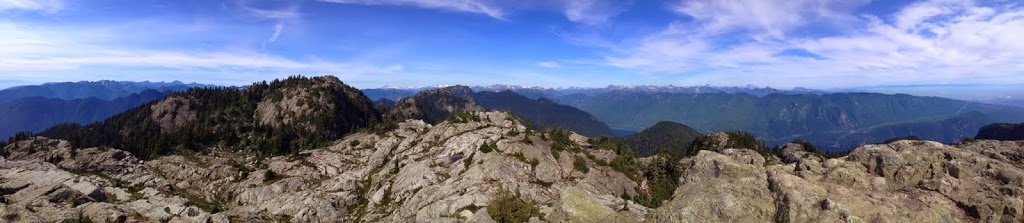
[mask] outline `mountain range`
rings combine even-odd
[[[784,90],[751,86],[737,87],[694,86],[688,87],[666,86],[610,86],[602,88],[550,88],[503,85],[470,87],[381,88],[359,90],[371,101],[376,114],[397,120],[420,119],[436,124],[461,111],[505,110],[539,127],[563,128],[588,136],[626,136],[665,121],[680,123],[701,132],[730,131],[748,131],[769,145],[779,145],[799,139],[806,139],[829,151],[843,151],[864,144],[911,136],[948,143],[975,136],[981,126],[998,122],[1016,122],[1024,120],[1021,109],[1015,107],[931,97],[924,97],[901,94],[851,93],[836,93],[804,88]],[[7,137],[18,131],[38,131],[65,122],[86,125],[184,89],[212,86],[177,82],[127,82],[102,81],[98,82],[70,82],[16,87],[0,91],[0,97],[10,101],[0,102],[0,122],[11,127],[0,130],[0,136]],[[395,113],[415,106],[421,114],[399,114]],[[147,89],[153,92],[138,95]]]
[[[65,99],[63,100],[94,98],[102,100],[110,100],[131,95],[147,90],[156,90],[161,92],[172,91],[180,91],[195,87],[215,87],[217,86],[192,83],[183,83],[179,81],[171,82],[136,82],[104,80],[102,81],[91,81],[71,82],[49,83],[38,85],[28,85],[12,87],[0,90],[0,102],[4,102],[22,98],[35,97]]]
[[[139,157],[150,158],[168,154],[192,151],[203,151],[209,148],[225,148],[248,151],[263,156],[296,153],[304,149],[320,147],[347,134],[381,121],[380,114],[375,110],[371,101],[358,90],[349,86],[332,76],[310,78],[293,76],[286,79],[252,84],[243,88],[194,88],[168,96],[161,100],[148,103],[112,117],[103,122],[86,125],[69,124],[59,125],[44,131],[38,135],[64,139],[84,147],[107,146],[123,149]]]
[[[103,100],[91,97],[84,99],[67,99],[45,98],[37,96],[17,99],[0,103],[0,125],[5,127],[0,129],[0,138],[7,138],[21,131],[38,132],[62,123],[72,123],[87,124],[104,120],[110,117],[154,100],[162,99],[171,93],[149,89],[141,92],[110,100]]]
[[[579,109],[544,98],[531,99],[511,91],[475,91],[470,87],[456,86],[426,90],[392,104],[380,99],[375,103],[362,92],[333,77],[292,77],[240,87],[197,88],[176,92],[90,125],[60,124],[37,134],[18,134],[0,145],[0,208],[5,222],[532,222],[656,222],[679,221],[744,222],[888,221],[909,222],[1012,222],[1024,219],[1021,193],[1011,193],[1024,189],[1024,142],[967,139],[949,145],[907,137],[862,145],[843,153],[822,152],[814,143],[800,139],[771,148],[757,139],[757,134],[737,131],[703,133],[683,122],[658,121],[638,133],[620,137],[605,137],[611,130],[598,119],[607,114],[626,114],[621,124],[650,119],[653,114],[698,115],[740,127],[771,127],[788,134],[814,128],[843,128],[871,125],[873,131],[960,135],[968,124],[981,123],[1020,114],[1011,108],[942,98],[860,93],[828,94],[769,94],[762,97],[741,93],[663,93],[612,91],[596,95],[570,94]],[[983,127],[976,137],[1001,139],[1019,134],[1019,125],[997,124]],[[591,137],[574,132],[602,128]],[[591,116],[585,109],[610,112]]]
[[[82,81],[19,86],[0,90],[0,127],[0,138],[7,138],[20,131],[38,132],[55,125],[67,122],[81,124],[87,124],[103,120],[109,117],[154,100],[161,99],[174,92],[196,87],[214,87],[211,85],[193,84],[187,84],[180,82],[138,82],[116,81],[98,81],[94,82]]]
[[[924,139],[949,143],[975,135],[978,128],[992,122],[1008,122],[1024,120],[1024,108],[996,105],[934,97],[923,97],[900,94],[893,95],[873,93],[787,94],[771,94],[761,97],[749,94],[711,93],[701,94],[634,92],[616,91],[596,95],[576,94],[555,98],[560,103],[576,107],[593,115],[614,129],[639,130],[661,121],[672,121],[682,123],[704,132],[721,131],[745,131],[753,134],[770,145],[779,145],[798,139],[806,139],[829,151],[846,150],[864,144],[883,141],[890,138],[921,134]]]
[[[743,93],[761,96],[774,93],[789,94],[820,93],[826,93],[826,91],[799,87],[788,90],[767,87],[747,86],[738,87],[732,86],[675,86],[671,85],[665,86],[641,85],[611,85],[602,88],[584,87],[554,88],[507,85],[492,85],[488,86],[474,86],[470,87],[473,91],[480,92],[487,91],[494,92],[511,91],[531,99],[552,98],[574,94],[595,95],[603,93],[616,91],[662,93],[689,93],[693,94],[706,93]],[[438,88],[442,88],[446,86],[437,86],[433,87],[421,87],[399,88],[390,87],[361,89],[373,100],[378,100],[384,98],[395,101],[414,95],[419,92]]]

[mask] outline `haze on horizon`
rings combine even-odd
[[[246,0],[127,2],[48,0],[0,0],[0,84],[79,81],[83,80],[180,81],[234,86],[292,75],[334,75],[357,87],[503,84],[550,87],[603,87],[609,85],[695,85],[833,88],[888,85],[975,84],[1024,84],[1024,9],[1024,5],[1014,1],[937,0],[912,1],[768,0],[709,0],[635,1],[592,0],[520,1],[514,4],[496,0]]]

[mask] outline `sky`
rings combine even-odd
[[[506,84],[551,87],[598,87],[610,85],[699,85],[833,88],[886,85],[941,84],[1024,84],[1024,1],[926,0],[922,1],[882,0],[516,0],[118,0],[0,0],[0,84],[91,80],[180,81],[227,85],[238,85],[292,75],[333,75],[356,87]]]

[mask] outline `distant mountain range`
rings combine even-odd
[[[104,100],[93,98],[67,100],[63,99],[37,97],[22,98],[0,103],[0,127],[0,137],[5,139],[20,131],[38,132],[55,125],[67,122],[85,124],[101,121],[109,117],[154,100],[161,99],[171,93],[168,91],[162,92],[150,89],[123,97],[110,100]]]
[[[171,93],[195,87],[214,87],[213,85],[187,84],[180,82],[139,82],[117,81],[97,81],[93,82],[83,81],[20,86],[0,90],[0,127],[0,138],[7,138],[21,131],[38,132],[55,125],[67,122],[82,124],[87,124],[103,120],[111,116],[154,100],[161,99]]]
[[[806,139],[827,150],[846,150],[862,144],[880,142],[894,138],[911,136],[948,143],[977,135],[979,127],[998,122],[1024,122],[1024,108],[934,97],[923,97],[904,94],[840,93],[804,88],[784,90],[764,87],[666,86],[610,86],[602,88],[548,88],[505,85],[470,87],[463,86],[443,87],[365,89],[358,91],[371,103],[353,107],[358,110],[373,109],[364,113],[375,118],[346,117],[360,122],[344,124],[350,127],[369,126],[376,118],[407,119],[421,119],[431,123],[439,123],[456,113],[466,111],[499,110],[507,111],[537,126],[565,128],[586,136],[594,137],[603,135],[636,138],[646,128],[667,129],[668,121],[700,132],[733,131],[748,131],[770,145],[787,143],[797,139]],[[68,122],[86,125],[189,88],[216,86],[175,82],[133,82],[100,81],[96,82],[68,82],[16,87],[0,90],[0,128],[0,137],[7,137],[19,131],[40,131],[57,124]],[[260,108],[264,110],[288,110],[290,106],[309,107],[327,96],[318,96],[289,106]],[[349,131],[331,131],[333,133],[295,143],[315,143]],[[661,144],[638,147],[644,155],[661,149]],[[251,92],[248,88],[265,86],[261,84],[240,88],[226,88],[219,90]],[[282,82],[295,87],[310,80]],[[282,113],[256,119],[261,119],[301,114]],[[248,112],[249,105],[239,105],[238,111]],[[351,96],[347,101],[362,101],[361,97]],[[869,91],[878,89],[845,89],[852,91]],[[301,120],[327,123],[328,121]]]
[[[806,88],[795,88],[788,90],[767,87],[747,86],[740,87],[720,86],[712,86],[708,85],[700,86],[681,86],[625,85],[612,85],[601,88],[585,88],[581,87],[559,88],[531,87],[526,86],[504,85],[492,85],[488,86],[474,86],[469,88],[477,92],[487,91],[494,92],[511,91],[531,99],[548,98],[552,98],[574,94],[595,95],[604,93],[617,91],[636,92],[659,93],[689,93],[693,94],[708,93],[743,93],[760,96],[776,93],[784,94],[827,93],[826,91]],[[385,98],[393,101],[397,101],[403,98],[412,96],[421,91],[439,88],[442,87],[428,87],[398,88],[386,87],[384,88],[373,88],[363,89],[367,96],[374,100]]]
[[[902,94],[893,95],[872,93],[792,94],[771,94],[761,97],[749,94],[712,93],[704,94],[633,92],[616,91],[595,95],[575,94],[555,98],[558,102],[576,107],[588,112],[609,125],[612,129],[639,130],[661,121],[672,121],[682,123],[705,132],[722,131],[744,131],[752,133],[770,145],[790,142],[796,139],[806,139],[828,150],[845,150],[867,143],[880,142],[889,138],[917,135],[924,139],[945,142],[951,142],[975,135],[978,128],[992,122],[1024,121],[1024,109],[1020,108],[933,97],[921,97]]]
[[[18,86],[0,90],[0,102],[5,102],[21,98],[36,97],[62,99],[66,100],[77,99],[94,98],[102,100],[110,100],[135,94],[147,90],[156,90],[161,92],[172,91],[180,91],[195,87],[215,87],[217,86],[192,83],[183,83],[179,81],[171,82],[136,82],[103,80],[105,81],[92,81],[49,83],[37,85]]]
[[[895,85],[873,86],[833,89],[829,89],[829,91],[838,92],[868,92],[892,94],[900,93],[918,96],[931,96],[973,101],[985,102],[995,104],[999,104],[1019,106],[1024,106],[1024,84],[923,84],[921,85]]]

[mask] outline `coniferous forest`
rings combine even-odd
[[[244,88],[195,88],[168,96],[165,100],[152,102],[110,118],[105,121],[88,125],[64,124],[53,127],[38,135],[68,140],[79,147],[107,146],[125,150],[143,158],[154,158],[160,155],[182,152],[197,152],[208,148],[240,150],[265,156],[287,154],[324,145],[360,128],[379,122],[380,118],[369,100],[359,90],[345,85],[333,77],[309,77],[293,76],[286,79],[255,83]],[[258,113],[260,102],[273,109],[264,112],[274,112],[273,120],[262,120]],[[178,126],[166,129],[159,121],[166,116],[172,116],[171,121],[185,121]],[[173,98],[183,99],[172,102],[173,110],[156,113],[154,109]],[[293,100],[299,111],[283,110],[282,104],[288,105],[286,99]],[[320,78],[334,79],[330,81],[315,80]],[[304,89],[314,93],[301,94]],[[294,115],[300,111],[304,115]]]

